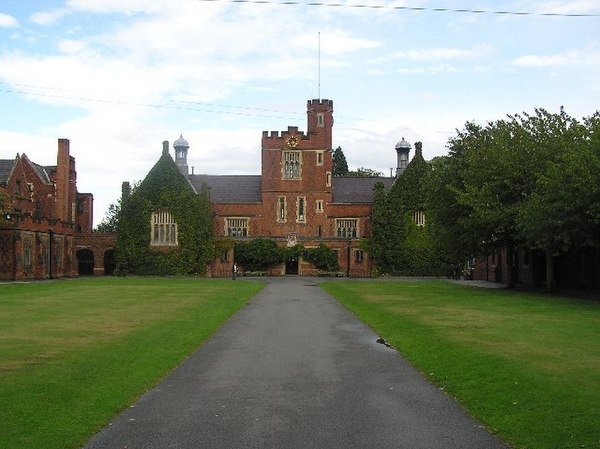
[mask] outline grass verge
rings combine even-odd
[[[262,284],[240,281],[163,278],[97,278],[26,284],[0,284],[0,392],[2,415],[0,422],[0,448],[77,448],[144,392],[165,376],[262,288]]]
[[[515,448],[534,449],[600,448],[600,310],[600,303],[494,289],[468,287],[440,281],[436,282],[327,282],[320,285],[396,348],[434,383],[458,400],[465,409]]]

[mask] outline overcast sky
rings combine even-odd
[[[428,0],[399,1],[373,0],[323,0],[321,5],[241,2],[189,0],[54,0],[40,1],[0,0],[0,158],[9,159],[22,152],[37,164],[55,165],[58,137],[71,139],[71,153],[77,160],[78,190],[95,194],[95,224],[102,219],[109,204],[118,200],[122,181],[140,181],[160,157],[163,139],[172,142],[182,134],[189,142],[188,164],[199,174],[259,174],[261,131],[281,131],[292,125],[306,131],[306,100],[320,97],[334,101],[334,147],[342,146],[350,168],[369,167],[388,174],[395,165],[395,144],[403,137],[410,142],[422,141],[426,160],[447,153],[446,143],[468,120],[482,123],[542,107],[556,113],[562,105],[570,115],[581,119],[600,108],[600,4],[599,0],[474,1]]]

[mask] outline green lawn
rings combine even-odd
[[[403,354],[434,383],[456,398],[467,410],[514,447],[534,449],[600,448],[600,303],[509,291],[462,286],[441,281],[421,282],[368,282],[327,282],[321,286],[337,298]]]
[[[77,448],[146,390],[154,385],[213,333],[234,313],[262,288],[261,284],[243,281],[164,278],[96,278],[25,284],[0,284],[0,448],[37,449],[58,449]]]

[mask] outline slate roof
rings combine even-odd
[[[261,196],[261,175],[201,175],[189,175],[190,182],[197,192],[201,193],[203,184],[207,184],[210,189],[210,199],[215,203],[257,203],[262,201]]]
[[[49,173],[57,168],[54,166],[43,166],[33,162],[27,158],[25,154],[20,157],[24,157],[29,163],[38,176],[44,183],[49,184],[51,183]],[[11,174],[18,159],[18,157],[14,159],[0,159],[0,184],[6,184]]]
[[[14,166],[15,162],[15,159],[0,159],[0,184],[5,184],[7,183]]]
[[[262,201],[261,194],[261,175],[210,175],[200,174],[189,176],[189,181],[198,193],[202,192],[204,183],[210,188],[210,199],[215,203],[258,203]],[[372,177],[332,177],[332,183],[333,203],[371,203],[373,199],[373,188],[376,182],[383,182],[386,191],[392,186],[396,178]]]
[[[51,182],[50,178],[48,173],[56,170],[56,166],[42,166],[31,161],[30,162],[31,164],[34,169],[42,181],[47,184],[50,184]]]
[[[386,190],[390,189],[396,178],[382,177],[332,177],[332,184],[333,203],[371,203],[373,200],[373,188],[377,182],[382,182]]]

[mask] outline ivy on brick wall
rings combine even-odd
[[[419,150],[415,155],[404,172],[387,193],[381,184],[375,185],[372,218],[372,236],[368,241],[369,252],[375,263],[375,274],[418,275],[441,275],[446,273],[447,269],[444,255],[440,253],[433,237],[431,228],[426,221],[424,226],[417,225],[414,220],[414,212],[422,212],[427,218],[427,210],[425,185],[431,172],[431,166],[423,157]]]
[[[263,238],[258,238],[245,242],[236,242],[234,250],[235,260],[245,271],[266,271],[269,267],[285,261],[285,253],[283,249],[278,247],[274,240]]]
[[[210,203],[206,192],[196,193],[168,153],[164,150],[162,155],[143,181],[131,192],[124,188],[119,215],[115,253],[117,265],[116,274],[164,275],[205,274],[207,264],[211,262],[215,251],[212,236],[212,220]],[[151,246],[151,215],[159,211],[169,212],[177,224],[178,234],[178,245],[173,247],[165,246]]]
[[[315,266],[315,268],[328,272],[334,272],[339,270],[338,254],[332,249],[321,243],[318,247],[305,249],[303,253],[304,258]]]

